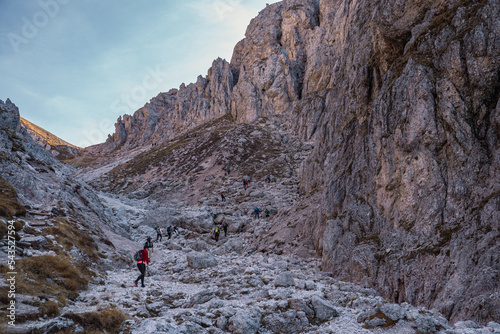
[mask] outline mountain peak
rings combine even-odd
[[[20,123],[27,131],[31,136],[36,143],[43,147],[60,160],[66,160],[71,159],[77,156],[81,148],[67,142],[48,131],[20,116]]]

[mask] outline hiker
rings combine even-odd
[[[270,212],[268,208],[266,208],[265,211],[265,215],[266,219],[268,219],[270,215]]]
[[[266,180],[264,180],[268,183],[271,183],[271,179],[269,173],[266,177]]]
[[[218,241],[220,233],[220,230],[218,226],[216,226],[214,233],[216,242]]]
[[[221,201],[223,202],[227,201],[226,200],[224,193],[225,192],[222,192],[220,193],[221,197]]]
[[[228,167],[226,170],[226,175],[229,175],[230,174],[230,170]]]
[[[156,227],[158,228],[156,229],[157,235],[156,242],[158,242],[158,240],[162,241],[162,231],[160,227]]]
[[[260,210],[257,206],[254,210],[254,218],[255,218],[259,219],[259,216]]]
[[[178,226],[173,226],[172,234],[173,233],[175,233],[177,236],[179,233],[177,227]]]
[[[141,281],[141,287],[145,287],[144,283],[144,279],[146,271],[146,266],[149,266],[149,256],[147,248],[147,244],[146,242],[142,251],[138,251],[134,257],[137,261],[137,265],[140,272],[141,273],[139,277],[134,281],[134,284],[137,288],[137,284],[140,279]]]
[[[147,237],[147,240],[145,244],[144,245],[144,249],[151,248],[151,253],[153,253],[153,249],[154,245],[151,239],[151,237]]]
[[[224,236],[227,237],[227,235],[228,223],[225,221],[223,221],[222,227],[223,225]]]
[[[167,228],[168,240],[170,240],[172,236],[172,232],[173,230],[172,226],[170,226]]]
[[[244,178],[243,181],[243,185],[245,192],[247,189],[248,181]]]

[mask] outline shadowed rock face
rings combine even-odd
[[[482,321],[499,317],[499,266],[498,223],[500,198],[498,177],[499,57],[499,10],[498,2],[461,2],[447,7],[431,4],[413,9],[406,3],[403,18],[387,17],[382,5],[372,8],[339,5],[333,22],[351,20],[343,34],[338,34],[339,23],[325,29],[325,34],[332,33],[345,42],[340,48],[338,72],[332,73],[334,86],[324,93],[325,120],[317,125],[323,128],[316,138],[319,144],[303,169],[302,182],[307,192],[317,184],[326,186],[320,215],[313,223],[321,227],[313,237],[323,255],[323,267],[343,279],[355,280],[376,287],[388,297],[397,302],[405,301],[435,307],[453,320],[467,315]],[[359,27],[354,20],[369,13],[375,18]],[[383,62],[393,56],[392,65]],[[362,35],[361,30],[367,26],[372,26]]]
[[[499,237],[500,200],[499,163],[500,104],[499,100],[500,46],[500,4],[496,1],[376,1],[282,1],[268,6],[249,25],[245,38],[235,48],[231,64],[217,59],[205,79],[158,96],[132,116],[124,116],[116,125],[116,132],[103,147],[112,148],[167,138],[229,112],[237,122],[242,123],[265,117],[280,121],[283,126],[296,132],[301,139],[315,141],[314,150],[302,167],[301,180],[305,203],[311,198],[321,198],[318,210],[303,221],[302,236],[313,240],[323,259],[323,267],[339,278],[358,282],[374,287],[396,303],[405,301],[437,308],[452,320],[465,317],[483,321],[500,318]]]

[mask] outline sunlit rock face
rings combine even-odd
[[[102,150],[107,151],[122,147],[126,149],[143,145],[157,143],[170,139],[201,124],[225,115],[230,106],[233,83],[233,75],[228,62],[219,58],[213,62],[212,66],[205,77],[199,76],[196,82],[187,85],[183,84],[177,89],[172,89],[165,93],[160,93],[143,107],[137,110],[132,116],[128,115],[121,116],[115,125],[115,133],[109,136],[105,144],[99,145],[94,150]]]

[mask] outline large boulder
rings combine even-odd
[[[332,304],[328,301],[316,295],[314,295],[311,299],[311,304],[313,309],[315,313],[315,318],[320,321],[326,321],[334,317],[340,316],[338,312]]]
[[[202,253],[198,252],[192,252],[188,254],[187,255],[187,261],[188,267],[192,268],[193,269],[199,269],[212,267],[217,266],[217,262],[216,258],[212,254],[205,252]]]
[[[279,274],[275,281],[275,286],[278,287],[288,287],[295,286],[295,282],[292,273],[288,271],[286,271]]]
[[[260,326],[261,316],[261,310],[253,308],[248,310],[238,310],[229,320],[227,325],[227,329],[232,333],[241,334],[254,334],[258,332]]]
[[[309,324],[309,322],[305,313],[301,311],[289,310],[283,313],[276,313],[265,316],[262,321],[265,327],[270,330],[274,333],[281,333],[285,334],[292,333],[299,333],[305,329]]]

